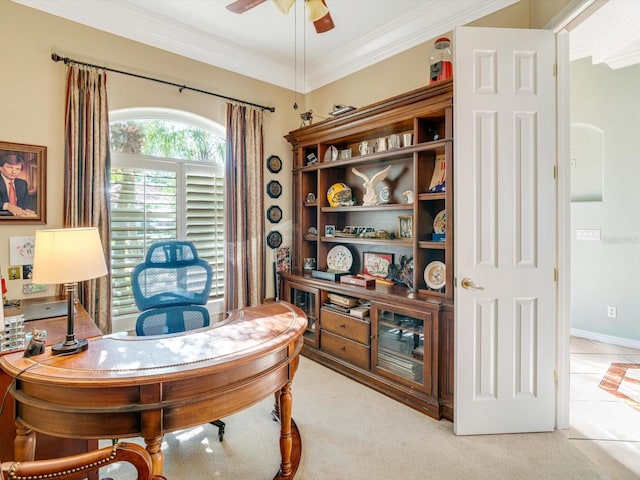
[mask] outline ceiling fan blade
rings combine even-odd
[[[335,26],[333,22],[332,17],[328,11],[324,16],[317,20],[313,22],[315,29],[317,33],[323,33],[333,29]]]
[[[230,11],[234,13],[241,14],[253,8],[266,1],[267,0],[235,0],[235,1],[225,6]]]
[[[292,6],[295,4],[295,0],[273,0],[273,1],[276,6],[283,14],[287,15]]]
[[[315,29],[317,33],[323,33],[334,28],[334,24],[327,6],[325,0],[305,0],[305,3],[308,10],[308,19],[313,22]]]

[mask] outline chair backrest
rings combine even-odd
[[[212,269],[207,261],[199,258],[196,248],[192,242],[171,240],[154,243],[149,249],[144,262],[134,268],[131,278],[134,299],[139,310],[144,311],[152,308],[181,305],[205,305],[208,299],[212,282]]]
[[[210,316],[208,310],[204,307],[196,305],[179,306],[161,307],[142,312],[138,317],[136,323],[136,335],[141,336],[170,334],[209,326],[210,322]]]

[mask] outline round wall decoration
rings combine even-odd
[[[278,206],[270,206],[267,211],[267,216],[268,220],[272,223],[277,223],[281,220],[282,216],[282,211],[280,207]]]
[[[270,248],[274,249],[279,247],[282,243],[282,235],[277,231],[271,231],[267,236],[267,244]]]
[[[268,170],[272,173],[278,173],[282,168],[282,162],[280,158],[276,155],[271,155],[267,160],[267,166]]]
[[[267,194],[268,194],[270,198],[279,198],[282,193],[282,185],[277,180],[273,180],[269,182],[268,183],[266,188]]]

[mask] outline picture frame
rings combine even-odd
[[[390,253],[368,252],[363,252],[363,274],[381,278],[386,278],[389,274],[389,266],[393,264],[394,256]]]
[[[46,172],[47,146],[31,145],[0,141],[0,223],[46,224]],[[13,186],[15,193],[14,199],[15,205],[10,201],[9,181],[14,180]]]
[[[335,234],[335,226],[333,225],[326,225],[325,228],[325,236],[328,237],[333,237]]]
[[[399,224],[399,238],[405,238],[409,239],[413,237],[413,216],[398,216]]]

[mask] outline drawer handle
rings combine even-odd
[[[340,327],[341,328],[343,329],[347,327],[346,326],[345,324],[341,324]]]
[[[344,346],[343,346],[339,349],[342,351],[346,351],[346,347]]]

